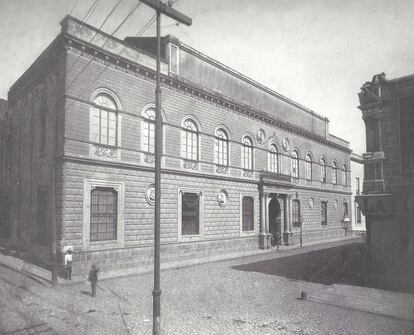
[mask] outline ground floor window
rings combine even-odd
[[[321,203],[321,224],[323,225],[327,225],[327,202],[323,201]]]
[[[117,205],[118,196],[117,191],[112,188],[106,187],[97,187],[91,190],[90,223],[90,241],[98,241],[117,240],[117,213],[118,203]]]
[[[348,204],[349,203],[345,202],[343,204],[343,215],[344,219],[346,217],[348,217]]]
[[[299,200],[295,199],[292,202],[292,223],[294,227],[300,227],[300,204]]]
[[[181,221],[181,235],[198,235],[200,232],[200,197],[198,193],[186,192],[182,192],[181,213],[182,216]]]
[[[242,198],[242,231],[253,231],[254,229],[254,200],[252,197],[246,196]]]
[[[358,205],[356,207],[356,223],[360,224],[361,222],[362,224],[361,211]]]

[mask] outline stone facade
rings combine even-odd
[[[152,263],[154,208],[151,202],[151,187],[154,182],[154,163],[151,148],[151,123],[149,114],[154,108],[155,60],[150,48],[146,51],[107,35],[71,17],[62,20],[62,32],[9,91],[8,121],[12,131],[11,157],[5,164],[9,174],[2,177],[2,185],[10,183],[11,212],[3,242],[34,250],[46,260],[50,251],[50,227],[56,227],[56,249],[60,253],[70,246],[74,251],[74,274],[83,272],[94,262],[104,271],[135,266],[145,266]],[[252,252],[259,248],[271,248],[273,232],[278,231],[284,244],[298,243],[300,233],[299,216],[303,218],[303,243],[343,237],[344,203],[351,212],[350,151],[348,142],[329,134],[327,119],[215,61],[171,37],[166,37],[161,69],[163,140],[161,216],[161,260],[174,262]],[[112,213],[103,213],[116,222],[109,232],[112,237],[102,238],[91,221],[97,211],[94,194],[108,191]],[[194,232],[189,235],[186,215],[193,215]],[[228,137],[219,149],[218,130],[223,131]],[[321,181],[321,158],[326,162],[326,179]],[[326,204],[326,222],[321,223],[321,203]],[[185,194],[193,196],[192,212],[185,208],[189,204]],[[298,154],[296,171],[292,165],[294,152]],[[172,63],[172,55],[176,57],[179,67]],[[189,131],[189,123],[196,129]]]
[[[413,111],[414,103],[414,75],[388,80],[383,73],[373,77],[372,81],[364,84],[359,94],[360,108],[366,127],[367,151],[364,155],[364,174],[363,193],[357,197],[358,202],[366,217],[366,225],[368,242],[374,267],[390,288],[409,289],[414,289],[412,278],[414,274],[413,260],[414,256],[414,159],[414,115]]]

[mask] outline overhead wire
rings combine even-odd
[[[156,18],[156,14],[150,18],[144,26],[140,29],[134,37],[139,37],[148,30],[148,29],[155,20]],[[98,80],[107,69],[108,69],[109,65],[106,65],[98,74],[94,79],[94,80],[87,85],[85,89],[75,97],[75,99],[80,97],[82,95],[83,91],[88,88]],[[82,70],[78,75],[69,85],[66,89],[69,89],[70,87],[79,77],[86,69],[90,64],[92,62],[92,58]],[[121,56],[127,48],[127,46],[124,46],[116,55]],[[70,107],[74,102],[73,100],[72,103],[67,107]]]
[[[69,13],[69,15],[71,15],[79,0],[76,0],[73,5]]]
[[[109,18],[115,11],[120,4],[123,0],[119,0],[116,4],[111,10],[102,23],[98,29],[100,31]],[[68,72],[70,72],[76,64],[78,61],[81,55],[80,53],[77,58],[75,60],[71,65],[68,70]],[[90,44],[94,40],[98,33],[99,32],[95,32],[95,33],[89,42]],[[75,35],[78,29],[79,29],[80,25],[76,28],[78,28],[75,32]]]

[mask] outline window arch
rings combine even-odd
[[[321,158],[320,163],[320,169],[321,181],[322,183],[326,183],[326,163],[324,158]]]
[[[116,102],[116,98],[106,91],[100,91],[94,94],[92,104],[93,102],[90,112],[90,135],[91,141],[100,144],[110,146],[117,146],[117,111],[120,105]]]
[[[333,184],[337,184],[337,165],[335,161],[333,161],[332,164],[332,182]]]
[[[278,160],[279,156],[277,148],[275,144],[271,144],[269,148],[268,158],[269,166],[269,171],[274,173],[278,173],[279,171],[278,163],[279,159]]]
[[[347,168],[345,164],[343,165],[342,174],[342,182],[344,186],[347,186],[348,185],[348,181]]]
[[[224,166],[228,166],[229,164],[229,140],[227,132],[222,128],[220,128],[215,131],[215,140],[214,144],[215,156],[215,164]]]
[[[295,178],[299,178],[299,155],[297,151],[298,150],[293,150],[291,156],[291,175]]]
[[[187,118],[182,124],[182,157],[189,160],[195,161],[199,160],[199,149],[198,151],[199,143],[199,136],[198,129],[197,125],[193,119]]]
[[[153,154],[155,146],[155,124],[156,112],[154,108],[151,107],[144,110],[142,114],[143,119],[141,136],[142,142],[142,151]]]
[[[253,170],[253,143],[252,139],[248,136],[245,136],[242,141],[242,165],[243,169],[248,170]]]
[[[310,154],[308,153],[305,158],[305,178],[311,180],[312,180],[312,158]]]

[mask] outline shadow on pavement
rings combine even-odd
[[[243,271],[250,271],[285,277],[291,279],[300,280],[330,285],[337,282],[359,285],[361,284],[361,275],[363,263],[363,251],[360,243],[353,244],[314,251],[302,254],[272,259],[235,266],[231,268]]]

